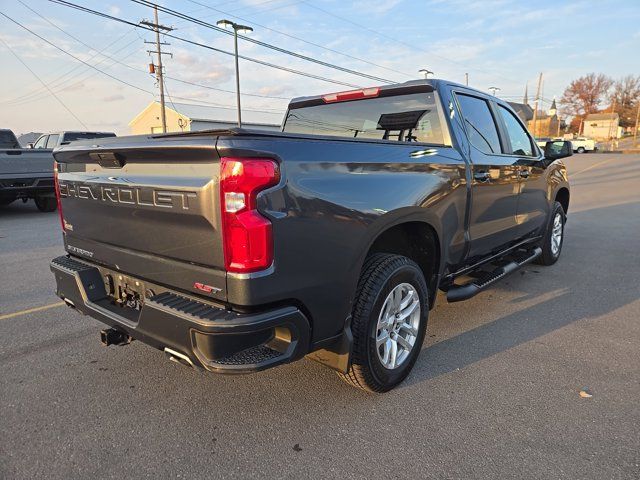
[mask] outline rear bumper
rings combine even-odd
[[[307,318],[296,307],[283,307],[258,313],[242,314],[221,308],[170,290],[146,298],[140,310],[114,305],[107,293],[101,271],[96,267],[64,255],[53,260],[50,266],[57,283],[56,294],[79,311],[156,348],[188,358],[190,364],[211,371],[225,373],[244,373],[261,370],[299,359],[307,353],[310,337],[310,327]]]
[[[49,177],[36,177],[4,178],[0,179],[0,197],[5,198],[31,198],[40,195],[54,194],[54,182],[53,175]]]

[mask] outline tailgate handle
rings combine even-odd
[[[122,168],[126,163],[124,156],[120,154],[111,152],[93,152],[89,154],[89,155],[92,160],[96,162],[101,166],[105,168]]]

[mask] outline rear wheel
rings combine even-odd
[[[564,227],[566,219],[564,210],[561,204],[557,200],[554,204],[549,223],[543,239],[542,248],[542,255],[535,260],[539,264],[548,266],[555,264],[560,256],[563,244],[564,234]]]
[[[404,380],[411,370],[420,352],[426,329],[428,314],[428,292],[423,273],[416,263],[404,256],[389,254],[375,254],[367,259],[357,289],[352,316],[353,350],[351,367],[347,374],[339,374],[346,382],[358,388],[372,392],[384,392],[390,390]]]
[[[15,198],[3,198],[5,199],[0,199],[0,206],[5,206],[11,204],[14,200],[15,202]]]
[[[38,209],[42,212],[52,212],[56,210],[57,206],[57,202],[56,198],[50,197],[35,197],[35,203]]]

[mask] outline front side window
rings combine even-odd
[[[48,149],[52,149],[56,147],[57,145],[58,140],[59,136],[58,134],[52,134],[51,136],[50,134],[46,144],[46,148]]]
[[[418,93],[340,102],[289,109],[283,131],[289,133],[311,134],[366,139],[391,140],[405,142],[419,142],[440,145],[448,144],[445,122],[440,112],[440,105],[435,92]]]
[[[534,152],[531,140],[525,129],[518,121],[510,111],[499,104],[499,111],[506,125],[507,133],[511,146],[512,153],[515,155],[530,156],[534,156]]]
[[[465,122],[469,140],[474,147],[486,154],[498,154],[502,153],[496,125],[488,104],[485,100],[475,97],[463,94],[456,94]]]
[[[47,135],[40,137],[37,141],[34,146],[34,148],[46,148],[46,144],[48,137]]]

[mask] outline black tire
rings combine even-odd
[[[564,238],[564,228],[566,221],[566,216],[562,205],[556,201],[553,206],[547,227],[541,244],[542,250],[542,255],[536,259],[536,263],[547,266],[555,264],[561,255]],[[556,251],[553,246],[553,236],[555,220],[558,215],[560,217],[561,227],[561,235],[558,247]]]
[[[577,153],[581,154],[586,152],[584,151],[586,151],[584,147],[578,147],[577,152]]]
[[[15,198],[8,198],[4,199],[0,199],[0,206],[6,206],[10,204],[14,201],[15,201]]]
[[[56,198],[50,197],[37,197],[34,199],[37,207],[39,211],[44,212],[54,212],[57,208],[57,202]]]
[[[407,257],[390,254],[379,253],[371,256],[366,260],[357,288],[352,316],[351,326],[353,337],[352,363],[348,374],[339,373],[342,379],[353,386],[369,392],[387,392],[403,381],[411,370],[420,352],[424,338],[428,319],[428,291],[424,276],[419,266]],[[384,366],[376,348],[376,337],[378,333],[378,320],[388,295],[401,284],[409,284],[417,294],[420,304],[419,323],[413,345],[399,366],[391,369]]]

